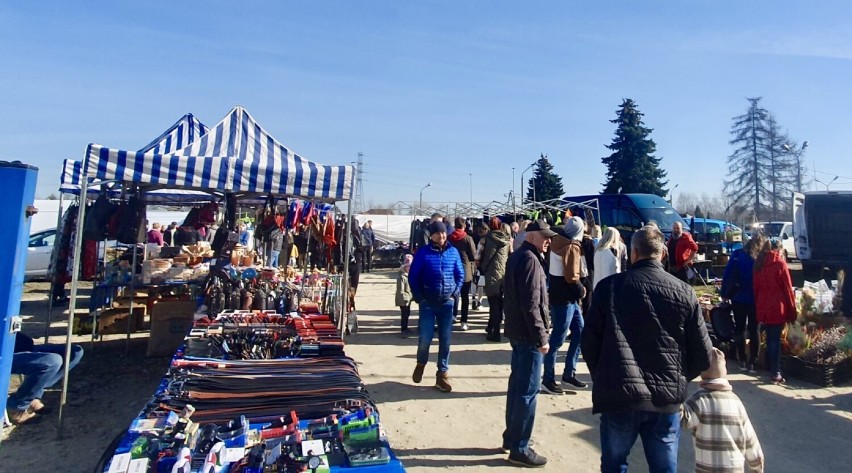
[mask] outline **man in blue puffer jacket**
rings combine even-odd
[[[454,298],[458,296],[464,281],[464,270],[460,256],[457,250],[447,242],[447,227],[442,221],[435,221],[429,225],[431,243],[417,250],[409,272],[409,281],[413,298],[419,305],[419,340],[417,352],[417,364],[412,377],[415,383],[420,383],[429,355],[429,348],[434,336],[436,320],[438,327],[439,346],[438,357],[438,370],[436,374],[436,388],[443,392],[450,392],[452,388],[448,379],[448,365],[453,318]]]

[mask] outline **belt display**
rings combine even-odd
[[[197,320],[184,344],[176,353],[160,386],[120,442],[104,471],[108,473],[268,473],[355,471],[369,466],[369,471],[405,471],[389,445],[381,428],[375,403],[360,378],[355,361],[345,356],[343,343],[333,321],[308,304],[301,312],[283,315],[270,310],[231,310]]]

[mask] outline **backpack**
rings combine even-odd
[[[730,275],[733,280],[726,285],[726,291],[721,295],[725,298],[731,300],[741,292],[742,288],[741,278],[738,260],[738,256],[733,256],[728,264],[733,264],[733,270]]]

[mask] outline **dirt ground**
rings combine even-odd
[[[415,362],[416,338],[403,339],[398,336],[399,311],[392,305],[396,271],[381,270],[362,275],[358,295],[359,332],[347,339],[347,354],[358,362],[361,376],[378,404],[392,448],[410,472],[466,468],[472,471],[514,471],[499,452],[510,351],[508,343],[491,343],[484,340],[487,309],[471,313],[469,332],[454,332],[450,368],[453,393],[444,394],[431,387],[437,347],[433,344],[432,358],[422,385],[413,384],[410,378]],[[152,393],[167,368],[168,358],[144,358],[145,338],[132,340],[126,355],[124,335],[91,346],[84,337],[85,358],[72,373],[64,438],[57,439],[55,412],[36,424],[17,427],[0,444],[0,471],[92,471],[112,437],[124,431]],[[766,372],[753,376],[740,374],[730,362],[731,382],[746,406],[767,456],[767,472],[848,471],[852,455],[847,446],[852,435],[852,385],[823,389],[790,379],[787,386],[768,385]],[[585,389],[572,396],[540,395],[533,437],[537,451],[551,459],[545,471],[593,472],[599,470],[599,419],[591,414],[591,390]],[[40,338],[44,331],[47,285],[29,282],[21,312],[26,317],[24,331]],[[679,471],[693,471],[692,439],[686,432],[681,439]],[[648,471],[640,445],[636,445],[630,459],[630,471]],[[65,333],[64,317],[51,325],[52,334]],[[45,395],[47,405],[58,405],[59,393],[54,390]],[[581,380],[590,381],[582,359],[579,368]],[[411,316],[416,323],[416,309]]]

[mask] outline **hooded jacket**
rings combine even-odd
[[[440,247],[433,243],[421,248],[415,254],[409,273],[409,282],[413,298],[417,303],[442,304],[448,302],[453,297],[459,294],[464,278],[464,271],[458,251],[448,243]]]
[[[467,234],[463,229],[455,229],[452,233],[448,235],[448,240],[452,246],[456,248],[460,255],[465,274],[464,279],[465,283],[472,281],[474,270],[475,246],[472,237]]]
[[[580,301],[584,295],[585,289],[581,281],[582,254],[581,241],[569,239],[561,235],[557,235],[551,238],[551,248],[549,268],[549,300],[552,305],[564,305]]]
[[[511,239],[510,235],[500,230],[492,230],[484,237],[482,254],[480,256],[479,268],[481,273],[485,275],[485,292],[486,296],[492,297],[500,295],[501,290],[506,270],[506,264],[509,254]]]
[[[698,301],[691,287],[665,271],[660,261],[645,259],[636,262],[625,272],[601,280],[594,291],[590,310],[586,313],[581,348],[593,380],[593,413],[621,411],[632,409],[659,409],[664,412],[677,412],[677,406],[686,399],[688,382],[709,367],[712,347]]]
[[[759,263],[755,262],[755,270],[753,276],[753,292],[757,321],[764,324],[777,325],[795,322],[797,316],[791,279],[787,264],[781,256],[775,251],[769,251],[757,258],[764,258],[763,264],[758,268]]]

